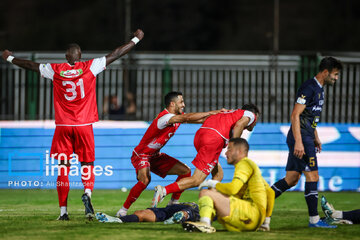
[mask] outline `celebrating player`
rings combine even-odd
[[[132,215],[128,215],[120,217],[113,217],[103,213],[97,213],[96,218],[101,222],[116,222],[120,223],[131,222],[164,222],[165,224],[182,223],[186,221],[199,221],[199,208],[197,204],[188,202],[190,203],[183,203],[173,204],[168,206],[164,208],[150,208],[143,210],[139,210],[135,211]]]
[[[68,176],[70,169],[70,155],[75,153],[81,163],[82,180],[85,193],[81,196],[85,207],[85,214],[88,218],[92,218],[94,214],[93,207],[91,203],[91,195],[93,190],[95,177],[93,172],[95,156],[93,128],[92,124],[98,120],[98,114],[96,100],[96,76],[115,60],[126,54],[143,38],[144,34],[139,28],[134,34],[134,38],[128,43],[118,47],[111,53],[103,57],[89,60],[90,61],[81,61],[81,50],[78,44],[70,44],[66,50],[66,63],[56,64],[44,64],[22,59],[12,56],[12,52],[6,50],[2,53],[2,57],[9,62],[23,68],[39,72],[41,76],[52,80],[54,87],[54,97],[55,121],[56,127],[52,143],[51,152],[51,156],[59,160],[59,165],[57,183],[57,188],[60,210],[60,215],[58,220],[69,220],[67,209],[67,201],[69,189],[69,181]]]
[[[287,136],[287,144],[289,149],[289,153],[286,168],[286,176],[271,186],[274,190],[276,199],[284,192],[298,183],[302,173],[306,176],[305,188],[305,199],[308,207],[309,219],[309,227],[332,228],[337,227],[328,224],[320,219],[317,208],[318,204],[318,182],[319,178],[316,152],[321,152],[322,146],[317,132],[316,127],[320,120],[320,117],[324,103],[324,85],[333,85],[338,80],[342,65],[338,60],[332,57],[327,57],[321,60],[319,67],[319,71],[315,77],[304,82],[300,87],[297,93],[297,99],[291,115],[291,126]]]
[[[151,180],[150,171],[163,178],[168,175],[178,175],[176,182],[191,175],[191,171],[190,168],[178,160],[164,153],[160,153],[160,150],[175,133],[181,123],[202,123],[209,116],[225,110],[220,110],[198,113],[190,113],[184,114],[185,103],[181,92],[170,92],[165,97],[165,104],[166,108],[155,118],[138,145],[134,150],[131,159],[131,161],[136,171],[138,181],[130,191],[126,200],[116,215],[118,217],[126,215],[128,210],[132,204],[140,195],[144,191]],[[169,204],[173,204],[180,198],[181,192],[178,192],[172,195],[172,198]]]
[[[204,181],[207,176],[212,172],[212,179],[221,181],[223,177],[223,172],[221,166],[218,162],[218,159],[222,150],[228,143],[231,133],[233,137],[240,137],[244,129],[252,131],[256,124],[259,113],[258,108],[252,104],[246,104],[241,109],[222,112],[207,118],[201,127],[197,132],[195,136],[194,143],[196,149],[198,153],[192,163],[196,168],[192,176],[184,178],[165,187],[159,185],[155,187],[155,192],[151,207],[156,207],[158,203],[162,201],[167,194],[180,192],[188,188],[197,187],[200,183]]]
[[[200,215],[200,222],[186,222],[182,225],[186,231],[197,231],[210,233],[217,231],[211,225],[213,217],[217,214],[217,220],[229,231],[256,231],[264,221],[266,216],[271,216],[274,204],[274,192],[262,177],[259,167],[251,160],[248,157],[249,146],[246,140],[241,138],[232,138],[229,143],[228,149],[226,153],[227,163],[235,166],[234,177],[230,183],[220,183],[214,180],[206,180],[200,184],[199,189],[206,187],[213,188],[208,190],[206,189],[201,190],[199,197]]]

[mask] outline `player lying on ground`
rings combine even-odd
[[[200,212],[200,222],[187,222],[183,223],[184,230],[211,233],[217,231],[210,225],[214,217],[217,214],[217,219],[228,231],[254,231],[258,229],[264,221],[266,216],[271,216],[274,204],[274,192],[262,177],[259,167],[251,160],[247,157],[248,155],[249,146],[246,140],[241,138],[232,138],[229,143],[228,149],[226,153],[227,162],[235,167],[233,179],[230,183],[222,183],[212,180],[206,180],[200,184],[199,189],[206,187],[212,188],[200,190],[199,200]],[[264,230],[269,230],[271,226],[267,226]]]
[[[164,187],[159,185],[155,187],[155,191],[152,203],[152,207],[156,207],[158,203],[162,201],[167,194],[174,193],[178,193],[190,188],[199,186],[201,184],[211,172],[213,180],[221,181],[223,177],[223,172],[221,166],[218,162],[218,159],[222,150],[227,144],[230,138],[231,131],[232,133],[233,137],[240,137],[244,129],[252,131],[256,124],[259,114],[259,109],[254,104],[245,104],[241,109],[231,110],[213,115],[207,118],[195,135],[194,141],[194,145],[198,153],[192,163],[196,168],[192,176],[186,177]]]
[[[345,211],[335,210],[335,209],[332,204],[329,203],[324,196],[322,196],[321,201],[321,203],[322,209],[326,217],[325,216],[325,221],[329,223],[330,224],[360,224],[360,209],[358,209],[350,211]]]
[[[168,206],[164,208],[150,208],[143,210],[139,210],[135,211],[132,215],[128,215],[120,217],[113,217],[108,215],[104,213],[97,213],[96,218],[101,222],[115,222],[119,223],[132,222],[164,222],[165,224],[182,223],[186,221],[199,221],[199,208],[197,204],[188,202],[189,203],[183,203],[173,204]]]
[[[127,43],[117,48],[112,52],[105,56],[85,61],[81,61],[81,47],[77,44],[69,44],[65,55],[67,62],[58,64],[54,63],[42,64],[28,60],[22,59],[12,56],[12,52],[5,50],[2,54],[3,59],[20,67],[40,73],[42,77],[52,80],[54,96],[55,122],[56,126],[51,148],[51,157],[55,159],[59,160],[59,165],[57,183],[57,188],[60,211],[60,215],[58,220],[69,220],[67,209],[67,200],[70,187],[68,175],[70,171],[70,159],[76,154],[78,160],[81,164],[81,177],[84,187],[84,193],[81,198],[84,204],[86,217],[92,218],[94,214],[93,207],[91,203],[91,195],[93,190],[95,178],[93,170],[94,168],[95,154],[94,137],[92,124],[98,121],[98,113],[96,99],[96,76],[100,73],[105,70],[107,66],[122,56],[128,53],[145,35],[139,28],[134,34],[134,38]]]
[[[151,180],[151,172],[152,172],[163,178],[169,175],[178,175],[176,182],[183,178],[191,176],[191,170],[187,165],[176,159],[164,153],[160,152],[161,148],[167,143],[177,130],[182,123],[203,123],[205,119],[211,115],[217,114],[221,111],[225,111],[225,109],[207,112],[189,113],[184,113],[185,104],[183,96],[181,92],[170,92],[165,96],[164,101],[166,108],[158,114],[149,127],[138,145],[133,151],[131,161],[136,171],[136,176],[138,181],[131,189],[126,200],[123,205],[119,210],[116,215],[118,217],[126,215],[129,208],[146,188]],[[169,204],[172,204],[178,202],[182,192],[180,191],[173,194]]]

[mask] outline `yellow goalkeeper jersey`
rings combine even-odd
[[[227,195],[232,196],[255,203],[258,206],[262,216],[271,216],[272,211],[274,203],[273,197],[274,199],[273,191],[263,178],[261,172],[259,168],[253,161],[246,157],[235,164],[235,168],[234,175],[232,182],[226,183],[220,183],[216,184],[216,190]],[[269,196],[269,203],[268,200],[268,194]]]

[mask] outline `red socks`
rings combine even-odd
[[[90,165],[83,165],[82,168],[82,174],[81,179],[83,183],[84,187],[84,189],[90,189],[92,192],[94,187],[95,176],[93,172],[94,166]]]
[[[70,187],[69,184],[69,180],[68,176],[70,171],[70,166],[68,166],[60,165],[58,170],[59,174],[57,180],[57,190],[58,194],[59,204],[60,207],[65,206],[67,206],[67,200]],[[83,183],[85,189],[89,189],[92,191],[94,187],[95,176],[93,172],[93,170],[94,166],[88,165],[82,167],[82,175],[81,179]]]
[[[58,175],[57,182],[57,190],[58,194],[59,204],[60,207],[65,206],[67,206],[67,200],[70,187],[69,186],[69,180],[68,176],[70,169],[70,167],[67,167],[63,165],[60,165],[58,170],[60,173],[60,175]]]
[[[130,207],[136,200],[145,189],[146,189],[147,185],[146,185],[140,181],[138,181],[132,188],[130,191],[128,196],[123,206],[124,208],[129,209]]]
[[[174,189],[169,185],[173,185],[172,184],[168,185],[169,187],[169,191],[167,187],[165,187],[167,194],[171,193],[169,192],[171,190],[173,189],[173,190],[177,190],[177,189],[180,191],[176,192],[173,192],[172,197],[170,197],[174,200],[179,200],[180,197],[184,190],[180,190],[177,184],[176,185],[174,188]],[[176,182],[177,182],[181,179],[184,178],[189,177],[191,176],[191,172],[187,173],[189,174],[181,175],[180,174],[176,180]]]

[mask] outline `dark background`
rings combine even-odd
[[[145,38],[137,48],[137,51],[200,51],[223,52],[270,52],[273,48],[274,14],[274,0],[268,0],[167,0],[131,0],[131,31],[142,28],[145,33]],[[30,50],[39,51],[62,51],[67,43],[78,42],[84,51],[95,50],[110,50],[125,42],[125,0],[56,1],[48,0],[0,0],[1,13],[0,18],[0,50],[9,49],[15,51]],[[360,51],[360,0],[280,0],[279,9],[279,50],[284,52],[295,51]]]

